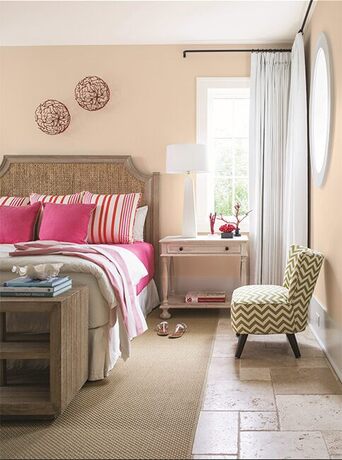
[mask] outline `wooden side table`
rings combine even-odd
[[[2,297],[0,303],[0,356],[1,362],[0,371],[0,417],[20,417],[53,418],[62,413],[88,378],[88,287],[79,287],[53,298],[33,297]],[[6,385],[6,359],[48,359],[50,364],[49,375],[49,385]],[[50,327],[47,341],[42,341],[42,335],[6,333],[6,314],[19,312],[28,315],[33,312],[48,314]]]
[[[173,259],[176,257],[192,257],[205,256],[226,257],[228,262],[231,260],[231,256],[240,256],[240,284],[243,285],[247,284],[248,239],[246,235],[229,239],[223,239],[218,236],[199,236],[195,238],[173,237],[166,237],[160,240],[161,250],[161,273],[162,303],[160,307],[162,311],[160,317],[168,320],[171,316],[169,312],[169,308],[225,308],[230,307],[230,302],[221,303],[189,304],[185,303],[184,299],[184,295],[178,295],[174,293],[173,270]]]

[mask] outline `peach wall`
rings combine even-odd
[[[333,75],[333,105],[332,128],[331,156],[329,169],[325,183],[322,188],[317,188],[311,179],[311,203],[310,207],[311,219],[310,229],[311,235],[311,246],[323,252],[326,258],[323,271],[320,275],[315,293],[316,298],[338,324],[342,327],[342,210],[341,206],[342,188],[342,26],[342,2],[328,1],[318,1],[311,20],[305,33],[306,45],[307,73],[309,79],[311,75],[312,65],[318,34],[323,31],[326,35],[330,46]]]
[[[67,47],[8,47],[0,49],[1,57],[0,115],[1,119],[0,153],[47,154],[132,154],[137,166],[146,172],[159,171],[163,173],[165,168],[165,148],[168,143],[195,142],[196,130],[196,76],[249,76],[249,54],[212,55],[192,56],[182,59],[182,46],[72,46]],[[181,223],[180,202],[182,198],[182,183],[180,177],[162,175],[161,184],[161,235],[180,232]],[[111,102],[102,110],[92,113],[81,109],[74,100],[73,93],[75,85],[80,79],[89,74],[99,75],[109,84],[112,94]],[[34,120],[34,112],[37,105],[46,98],[55,98],[65,103],[70,110],[72,121],[67,131],[59,136],[49,136],[38,130]]]
[[[0,50],[1,67],[0,84],[0,154],[131,154],[138,168],[147,172],[158,171],[162,172],[161,179],[160,214],[161,236],[180,233],[182,217],[183,182],[181,176],[165,175],[165,148],[168,143],[191,143],[196,141],[196,76],[250,76],[250,57],[248,53],[192,55],[183,60],[182,54],[183,46],[126,46],[18,47],[5,47]],[[238,264],[234,263],[230,269],[223,261],[205,259],[195,265],[184,261],[178,271],[182,289],[189,285],[203,287],[208,281],[208,272],[211,277],[211,284],[214,288],[224,285],[224,277],[228,274],[234,275],[233,285],[238,277]],[[102,110],[92,113],[81,109],[74,100],[73,91],[76,83],[86,75],[99,75],[109,84],[112,96],[110,103]],[[72,119],[70,126],[63,134],[55,136],[46,135],[37,128],[33,117],[36,105],[48,98],[58,99],[68,106]]]

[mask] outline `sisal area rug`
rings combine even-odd
[[[200,409],[202,390],[205,382],[207,368],[218,318],[216,311],[204,310],[174,310],[170,323],[171,327],[181,320],[189,325],[189,332],[179,339],[172,340],[165,337],[158,337],[153,329],[159,320],[159,312],[157,308],[148,318],[150,329],[142,336],[134,340],[132,347],[132,357],[125,363],[120,360],[108,378],[103,381],[86,384],[62,415],[53,422],[8,422],[2,424],[0,453],[1,458],[30,459],[184,459],[191,458],[192,445]]]

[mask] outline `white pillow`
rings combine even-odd
[[[148,210],[148,206],[138,207],[136,214],[136,216],[133,229],[133,240],[136,241],[144,241],[144,226]]]

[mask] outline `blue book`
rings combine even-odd
[[[29,277],[21,277],[4,282],[4,286],[13,287],[54,287],[66,282],[66,281],[70,280],[70,276],[64,276],[62,277],[56,277],[50,278],[46,280],[35,280]]]
[[[66,281],[53,287],[39,287],[33,286],[35,287],[29,286],[22,287],[20,286],[8,286],[0,285],[0,293],[7,293],[11,292],[20,293],[29,293],[36,292],[40,293],[47,292],[54,292],[65,287],[71,286],[72,284],[72,280],[70,279]]]
[[[72,288],[71,284],[61,289],[56,290],[52,292],[32,292],[28,291],[24,292],[0,292],[0,297],[55,297],[61,294],[66,292]]]

